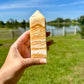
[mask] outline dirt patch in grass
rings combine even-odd
[[[84,63],[80,63],[80,64],[74,67],[74,74],[78,74],[79,76],[79,77],[84,79]]]

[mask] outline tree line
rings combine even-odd
[[[49,23],[78,23],[78,22],[82,24],[84,24],[84,15],[80,16],[77,20],[74,19],[72,20],[69,18],[64,19],[59,17],[52,21],[46,22]],[[5,23],[4,21],[0,21],[0,25],[4,25],[17,26],[21,26],[25,27],[25,26],[29,27],[29,22],[27,22],[24,20],[20,22],[16,20],[14,20],[11,18]]]
[[[79,20],[78,18],[78,22],[80,23],[80,26],[81,30],[79,32],[81,36],[82,39],[84,39],[84,14],[83,16],[80,16]]]
[[[26,22],[23,18],[23,21],[21,22],[16,21],[18,20],[14,20],[11,18],[5,23],[4,21],[0,21],[0,25],[8,25],[12,24],[13,26],[13,24],[17,25],[20,24],[24,24],[28,23],[29,25],[29,22]]]
[[[47,23],[78,23],[78,20],[73,19],[72,21],[70,18],[68,18],[64,19],[59,17],[54,20]]]
[[[27,22],[23,19],[24,20],[20,22],[16,20],[14,20],[11,18],[5,23],[4,21],[0,21],[0,26],[5,26],[5,25],[10,28],[17,27],[15,28],[19,27],[26,28],[24,27],[29,27],[29,22]]]
[[[84,40],[84,15],[80,16],[77,20],[74,19],[72,20],[69,18],[64,19],[59,17],[52,21],[46,23],[49,23],[47,24],[54,23],[56,24],[57,23],[63,23],[61,24],[65,23],[63,24],[68,23],[79,23],[81,31],[79,32],[81,36],[81,38],[83,38]],[[24,20],[20,22],[16,21],[18,20],[14,20],[11,18],[5,23],[4,21],[0,21],[0,27],[4,28],[5,25],[7,28],[16,28],[20,27],[26,29],[26,27],[29,27],[29,22],[27,22]]]

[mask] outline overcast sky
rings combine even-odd
[[[84,14],[84,0],[0,0],[0,20],[2,20],[6,22],[9,18],[17,19],[18,21],[22,21],[24,18],[27,22],[28,21],[30,16],[37,10],[38,10],[45,16],[47,21],[53,20],[57,18],[58,17],[67,18],[76,19],[82,15]]]

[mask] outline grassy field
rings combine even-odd
[[[47,59],[48,63],[44,65],[38,66],[40,65],[36,66],[33,66],[28,68],[23,75],[23,76],[19,82],[16,84],[84,84],[84,40],[81,40],[79,36],[80,35],[75,35],[77,36],[68,36],[62,37],[64,36],[56,36],[46,38],[49,40],[49,39],[53,39],[54,41],[53,45],[50,46],[50,50],[48,51],[48,55]],[[8,52],[10,45],[16,40],[0,40],[0,67],[1,67],[4,62],[5,59]]]

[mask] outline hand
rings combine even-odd
[[[31,51],[30,46],[30,31],[27,31],[19,37],[16,41],[10,48],[8,55],[5,62],[0,71],[0,84],[16,84],[17,82],[21,77],[25,69],[30,66],[35,65],[45,64],[46,63],[46,59],[44,58],[31,58],[30,49]],[[47,43],[48,47],[49,50],[49,45],[53,44],[52,43],[52,41],[48,41]],[[47,36],[51,35],[49,34],[51,33],[47,32]]]

